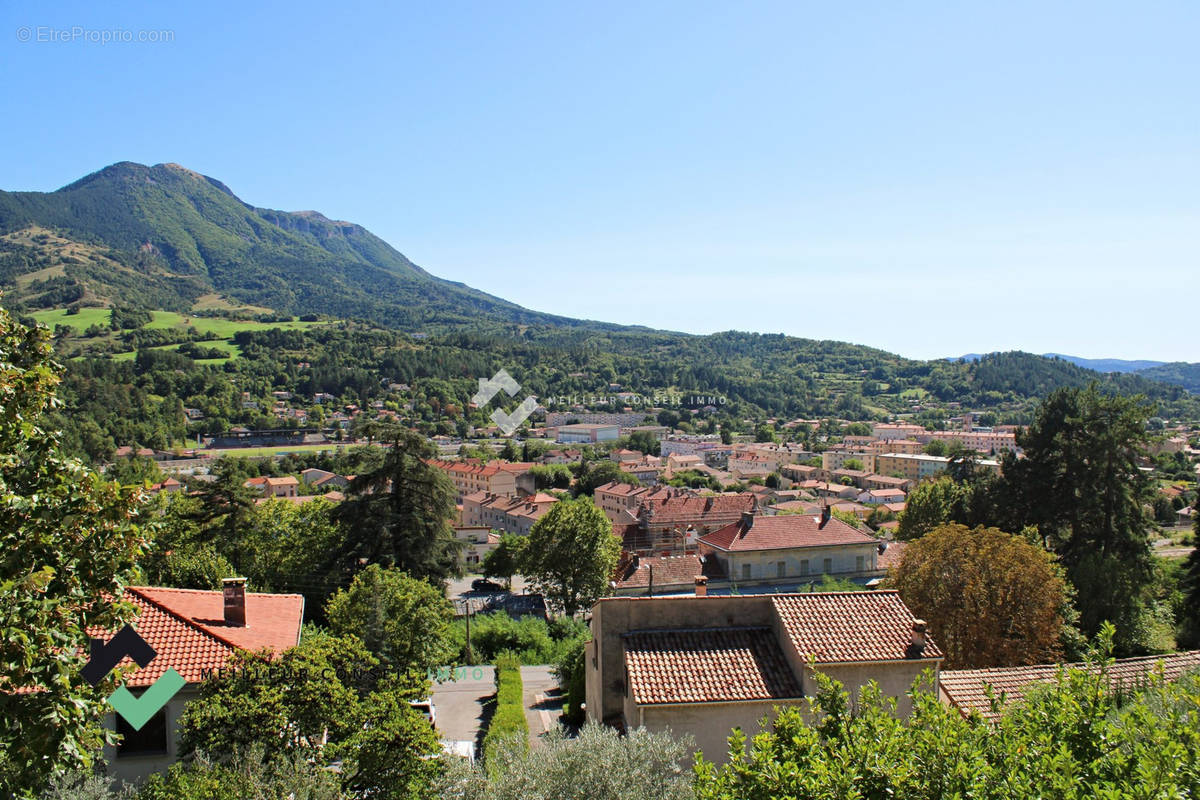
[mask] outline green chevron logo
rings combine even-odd
[[[130,625],[126,625],[107,644],[101,639],[90,639],[90,657],[80,674],[94,687],[109,674],[124,657],[129,657],[141,668],[145,668],[157,655],[153,649]],[[108,697],[107,701],[130,725],[135,730],[140,730],[187,682],[174,668],[168,668],[140,697],[136,697],[123,684]]]

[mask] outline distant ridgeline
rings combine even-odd
[[[934,425],[957,413],[952,406],[992,412],[996,422],[1024,422],[1035,400],[1055,388],[1098,381],[1108,391],[1145,394],[1165,417],[1200,420],[1198,398],[1150,376],[1199,389],[1195,365],[1160,365],[1142,374],[1103,375],[1065,361],[1022,353],[991,354],[973,361],[914,361],[878,349],[838,342],[734,332],[697,336],[560,317],[533,311],[425,272],[364,228],[314,213],[258,209],[241,201],[222,183],[173,164],[144,166],[124,161],[53,192],[0,192],[0,288],[5,306],[57,328],[56,350],[69,367],[63,394],[76,412],[62,417],[77,450],[96,456],[117,445],[167,443],[237,427],[278,428],[268,391],[286,388],[301,397],[324,393],[364,407],[384,399],[393,383],[412,386],[408,396],[389,398],[401,406],[399,420],[451,434],[461,426],[478,380],[506,368],[528,392],[541,397],[610,396],[616,391],[728,399],[717,412],[668,407],[663,419],[750,432],[751,421],[828,418],[871,420],[902,413]],[[263,403],[242,404],[245,390],[261,394]]]

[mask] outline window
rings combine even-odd
[[[826,573],[833,573],[833,563],[831,558],[825,558],[823,561],[823,571]]]
[[[743,580],[749,580],[751,577],[751,569],[752,569],[750,564],[744,564],[742,567],[742,576]]]
[[[777,564],[777,577],[781,578],[785,577],[786,567],[786,563],[783,561],[778,561]]]
[[[856,556],[856,571],[862,572],[865,568],[865,560],[864,556]]]
[[[800,562],[800,575],[808,575],[810,568],[808,559],[802,559]]]
[[[117,747],[117,758],[167,754],[168,750],[167,733],[166,706],[148,720],[140,730],[134,730],[120,714],[116,714],[117,732],[123,737]]]

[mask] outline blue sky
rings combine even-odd
[[[0,9],[0,66],[7,88],[0,98],[0,188],[49,191],[115,161],[175,162],[220,179],[249,203],[288,210],[312,209],[366,226],[433,273],[551,313],[702,333],[733,328],[860,342],[918,358],[1013,348],[1088,356],[1200,361],[1195,315],[1200,259],[1200,4],[1181,3],[702,3],[452,2],[434,4],[10,2]],[[172,42],[45,41],[76,26],[85,30],[172,31]]]

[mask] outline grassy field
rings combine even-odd
[[[199,359],[198,364],[220,364],[232,358],[241,357],[240,348],[231,340],[239,331],[257,331],[273,329],[300,330],[325,323],[296,321],[282,322],[261,322],[253,320],[233,320],[221,318],[197,317],[170,311],[151,311],[152,320],[145,325],[145,329],[157,329],[190,328],[202,334],[211,333],[222,338],[215,340],[198,342],[201,347],[223,350],[227,355],[221,358]],[[111,311],[106,308],[82,308],[77,314],[68,315],[65,309],[59,309],[34,312],[31,316],[51,329],[60,324],[71,326],[78,335],[89,327],[97,324],[107,329],[111,319]],[[133,351],[114,354],[114,360],[125,361],[134,359],[136,355]],[[172,344],[153,349],[177,349],[180,345]]]
[[[153,311],[153,320],[144,327],[148,329],[163,329],[179,327],[190,327],[201,333],[214,333],[224,339],[231,339],[237,332],[276,329],[297,330],[311,327],[323,323],[294,321],[288,322],[261,322],[249,320],[232,320],[221,318],[199,317],[186,316],[177,312]]]
[[[80,333],[96,323],[107,328],[111,319],[111,311],[106,308],[81,308],[78,314],[68,315],[66,309],[60,309],[34,312],[30,315],[40,323],[45,325],[52,330],[59,324],[70,326]]]

